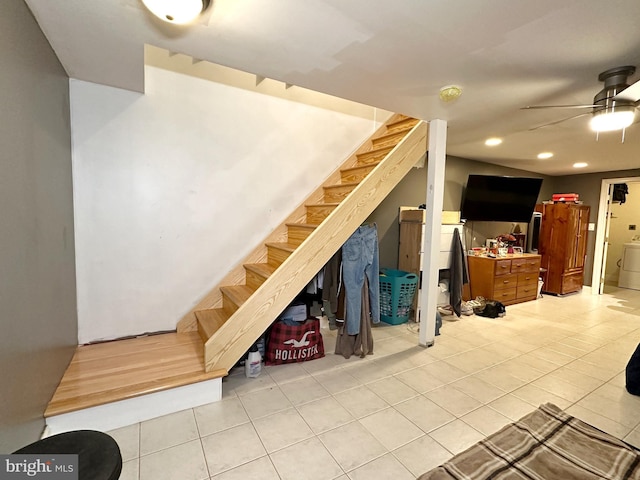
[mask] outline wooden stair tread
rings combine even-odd
[[[375,147],[367,151],[356,154],[356,155],[359,159],[377,155],[390,152],[395,147],[392,145],[386,145],[388,146]]]
[[[267,263],[254,263],[252,264],[244,264],[244,268],[254,272],[261,276],[266,278],[270,276],[277,268]]]
[[[223,286],[219,288],[235,305],[240,306],[253,294],[254,290],[253,290],[245,285],[232,285],[228,286]]]
[[[314,229],[318,227],[318,224],[304,223],[286,223],[285,225],[288,227],[298,227],[303,228]]]
[[[269,242],[265,244],[268,248],[269,247],[275,248],[291,252],[295,251],[298,246],[298,245],[292,243],[286,242]]]
[[[393,139],[397,139],[398,141],[405,136],[409,129],[405,130],[398,130],[386,133],[377,137],[372,139],[373,145],[378,144],[385,143]]]
[[[368,168],[371,169],[381,162],[373,162],[371,163],[363,164],[353,167],[351,167],[345,168],[341,170],[342,173],[355,171]]]
[[[358,186],[359,182],[350,182],[348,183],[340,183],[323,187],[324,189],[341,188],[346,188]]]
[[[225,376],[226,370],[205,371],[203,343],[197,332],[168,333],[88,345],[78,347],[64,375],[45,412],[45,418],[105,404]]]
[[[195,314],[198,321],[198,326],[201,338],[204,342],[209,338],[228,320],[229,316],[223,308],[214,308],[212,309],[208,309],[196,311]]]
[[[408,117],[392,122],[387,125],[387,131],[399,131],[402,129],[406,129],[408,130],[414,127],[419,121],[418,119],[411,117]]]
[[[336,207],[340,204],[338,203],[317,203],[313,204],[305,204],[305,207]]]

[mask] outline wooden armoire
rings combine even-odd
[[[560,295],[581,291],[584,281],[584,269],[587,245],[590,207],[585,205],[570,203],[554,203],[536,205],[536,211],[542,213],[538,250],[541,257],[542,276],[544,281],[543,292]]]

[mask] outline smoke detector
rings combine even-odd
[[[446,102],[450,102],[460,97],[462,93],[462,87],[455,85],[449,85],[441,88],[439,93],[439,97],[442,101]]]

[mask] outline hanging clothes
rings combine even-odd
[[[323,268],[323,281],[321,290],[322,294],[322,311],[328,320],[330,330],[334,330],[337,328],[336,319],[336,315],[338,311],[338,297],[341,285],[341,249],[338,250]]]
[[[455,228],[453,234],[450,273],[450,304],[455,314],[459,317],[461,316],[462,296],[463,285],[469,282],[465,256],[458,228]]]
[[[612,202],[619,202],[620,204],[624,204],[626,200],[626,196],[628,193],[628,188],[627,184],[623,183],[624,184],[614,184],[613,187],[612,198]]]
[[[379,260],[377,228],[376,224],[360,226],[342,246],[342,270],[346,301],[346,331],[348,335],[357,335],[360,330],[362,303],[361,298],[365,277],[368,279],[368,288],[371,311],[371,321],[376,324],[380,322],[379,283]]]
[[[369,287],[367,278],[364,278],[363,286],[361,290],[361,311],[360,328],[358,334],[354,335],[350,335],[346,333],[346,326],[344,323],[339,329],[336,339],[335,354],[342,355],[345,359],[349,359],[351,355],[357,355],[361,358],[373,354],[373,341],[370,316],[371,315],[370,302]]]

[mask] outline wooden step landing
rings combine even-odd
[[[226,376],[226,370],[215,370],[205,373],[203,343],[197,331],[181,333],[168,333],[82,346],[78,347],[56,391],[45,412],[45,417],[50,417],[149,394]]]

